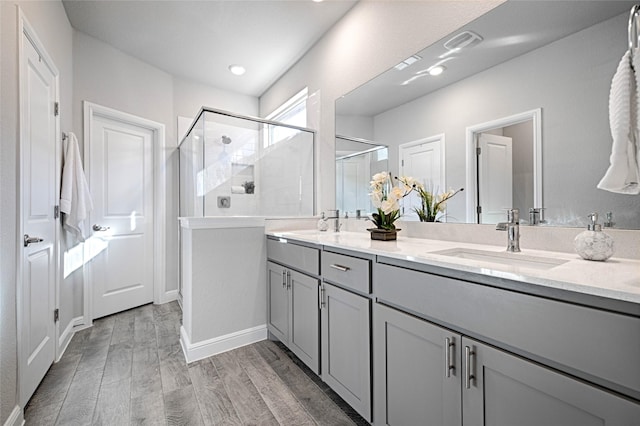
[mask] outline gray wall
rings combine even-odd
[[[512,60],[375,117],[374,138],[382,143],[397,144],[440,133],[446,133],[446,156],[447,186],[457,188],[465,185],[465,127],[537,108],[542,107],[543,194],[547,220],[572,226],[586,221],[586,215],[593,211],[599,211],[603,214],[615,205],[614,220],[623,228],[640,228],[638,212],[640,207],[638,198],[597,190],[596,185],[607,169],[611,146],[608,122],[608,101],[610,82],[620,59],[626,48],[626,13]],[[453,216],[464,217],[465,197],[456,197],[447,204]],[[397,167],[397,150],[390,149],[390,164]]]
[[[239,227],[230,228],[200,229],[191,229],[192,235],[192,314],[191,343],[194,344],[266,324],[266,241],[264,235],[264,227]],[[217,255],[221,249],[225,251],[225,256]]]
[[[0,118],[1,122],[0,193],[2,201],[0,205],[0,304],[0,425],[4,423],[18,402],[17,397],[16,288],[16,271],[18,231],[17,207],[19,202],[18,183],[19,135],[18,112],[18,53],[17,4],[21,7],[27,19],[35,29],[39,38],[60,72],[61,130],[67,131],[72,129],[72,116],[71,112],[73,83],[72,58],[72,30],[61,2],[37,1],[1,1],[0,5],[1,13],[1,47],[2,53],[1,66],[0,101],[1,105]],[[61,285],[61,296],[60,307],[68,312],[73,299],[72,290],[67,287],[66,282]],[[61,329],[65,328],[71,316],[64,315],[60,324]]]

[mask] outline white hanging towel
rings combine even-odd
[[[68,139],[62,176],[62,183],[60,205],[61,212],[64,213],[63,228],[72,234],[81,242],[85,241],[83,221],[88,218],[89,213],[93,208],[93,204],[88,186],[83,169],[77,139],[74,133],[70,132],[68,135]]]
[[[621,59],[611,85],[609,100],[609,117],[611,134],[613,139],[612,150],[610,158],[610,165],[605,175],[598,184],[597,188],[621,194],[640,194],[640,167],[639,163],[640,153],[640,129],[638,97],[638,73],[634,71],[631,65],[630,51],[628,50]],[[640,71],[640,62],[638,58],[640,52],[636,49],[634,53],[633,67]]]

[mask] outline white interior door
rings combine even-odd
[[[50,60],[46,60],[23,32],[22,39],[21,75],[21,215],[24,239],[18,243],[22,248],[20,303],[20,398],[21,404],[26,404],[55,358],[56,344],[54,315],[57,266],[56,259],[56,220],[53,209],[57,203],[57,156],[57,120],[55,110],[57,95],[57,72]]]
[[[88,143],[89,161],[89,182],[94,201],[94,209],[91,216],[93,246],[100,246],[101,252],[90,262],[89,285],[91,302],[92,318],[98,318],[154,301],[154,188],[153,155],[154,133],[149,127],[95,113],[90,121],[90,139]]]
[[[443,142],[441,137],[437,136],[417,142],[400,146],[400,175],[412,177],[422,183],[427,190],[435,191],[439,193],[445,191],[443,173],[444,168],[442,152],[442,148]],[[402,212],[404,220],[418,220],[418,216],[413,209],[421,206],[421,201],[418,195],[413,192],[402,200]]]
[[[479,152],[478,157],[478,205],[482,207],[479,216],[479,223],[488,224],[495,224],[506,219],[506,210],[512,207],[513,188],[512,167],[512,139],[508,137],[481,133],[478,139]]]

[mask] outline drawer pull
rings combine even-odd
[[[466,389],[471,389],[471,381],[476,379],[474,372],[475,368],[471,366],[472,359],[476,358],[475,357],[475,352],[469,346],[465,346],[465,355],[466,359],[465,372],[465,385]]]
[[[451,354],[452,349],[455,350],[455,341],[452,339],[447,337],[445,340],[445,360],[446,378],[451,377],[451,371],[454,370],[455,372],[455,364],[452,363],[452,359]]]
[[[331,264],[330,267],[337,270],[344,272],[346,272],[350,270],[351,268],[344,266],[336,264]]]

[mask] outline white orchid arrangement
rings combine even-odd
[[[412,178],[404,177],[396,178],[399,182],[397,186],[393,187],[392,176],[389,172],[381,172],[374,175],[370,183],[371,192],[370,196],[372,203],[378,212],[372,214],[372,220],[378,229],[396,230],[394,222],[400,217],[400,200],[409,194],[415,188],[418,183]]]

